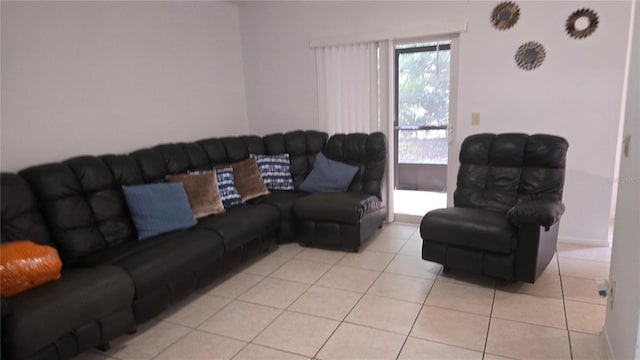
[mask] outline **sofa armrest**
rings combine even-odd
[[[510,223],[517,226],[526,225],[535,225],[544,226],[547,231],[554,224],[559,221],[565,210],[565,206],[561,201],[547,200],[531,200],[527,201],[522,201],[509,209],[507,215]]]

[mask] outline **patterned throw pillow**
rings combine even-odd
[[[242,204],[243,204],[243,200],[235,185],[233,169],[229,167],[224,168],[216,169],[216,173],[218,186],[221,199],[225,209]]]
[[[270,190],[294,190],[294,186],[290,170],[290,162],[288,153],[282,153],[284,154],[270,155],[251,154],[250,156],[256,159],[256,160],[260,174],[266,186]]]

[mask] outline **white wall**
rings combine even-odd
[[[630,135],[631,137],[628,156],[621,156],[616,218],[613,241],[610,276],[610,281],[616,280],[615,294],[613,300],[609,295],[607,310],[605,329],[614,359],[637,359],[640,355],[640,333],[639,329],[640,303],[640,232],[640,104],[638,100],[640,96],[640,8],[636,2],[633,30],[633,46],[630,52],[629,70],[625,108],[625,122],[623,136]]]
[[[50,161],[58,161],[76,155],[126,152],[164,142],[186,141],[222,135],[246,133],[248,129],[237,5],[227,3],[199,2],[1,2],[2,30],[1,165],[2,171],[15,171],[27,166]]]
[[[630,5],[628,1],[615,2],[533,1],[518,2],[521,8],[521,20],[510,31],[497,31],[489,25],[490,10],[499,2],[472,1],[468,2],[357,2],[345,3],[323,2],[253,2],[240,4],[240,19],[247,90],[247,108],[250,132],[259,134],[301,128],[316,128],[318,113],[316,98],[315,61],[313,50],[309,48],[309,40],[339,37],[347,38],[368,33],[397,33],[404,29],[424,29],[426,35],[450,23],[460,23],[467,19],[470,29],[460,37],[457,144],[470,133],[487,132],[503,132],[552,133],[566,137],[570,143],[564,200],[568,208],[560,228],[561,239],[566,241],[606,244],[613,179],[613,169]],[[570,39],[564,31],[564,23],[569,14],[581,7],[590,7],[597,10],[601,25],[590,38],[579,40]],[[547,49],[547,58],[542,67],[530,72],[521,71],[512,60],[519,45],[531,40],[540,41]],[[471,127],[470,122],[471,112],[481,112],[481,125]]]
[[[407,32],[428,32],[441,28],[450,28],[452,24],[463,24],[466,6],[464,2],[336,2],[286,2],[269,1],[265,2],[244,2],[240,4],[240,19],[247,91],[247,108],[250,132],[260,134],[297,129],[318,129],[318,118],[315,57],[314,50],[309,47],[309,40],[323,40],[335,38],[369,36],[376,34]]]
[[[630,2],[519,2],[522,18],[512,30],[501,32],[494,30],[486,19],[495,3],[489,2],[472,2],[469,9],[469,32],[461,35],[458,140],[477,132],[503,132],[550,133],[565,137],[569,142],[564,198],[567,210],[560,227],[561,240],[607,245],[610,206],[624,67],[624,60],[629,23]],[[581,7],[590,7],[598,13],[600,24],[593,36],[579,40],[570,38],[564,31],[564,22],[569,14]],[[523,71],[516,67],[513,60],[517,47],[528,41],[538,41],[546,47],[547,58],[541,67],[532,71]],[[470,112],[481,112],[481,126],[470,126]]]

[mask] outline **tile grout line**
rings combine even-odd
[[[312,358],[316,359],[321,351],[332,337],[340,326],[344,323],[347,318],[358,305],[362,300],[367,293],[384,272],[390,265],[396,257],[401,249],[406,243],[413,233],[404,241],[404,242],[398,251],[394,253],[394,255],[387,265],[383,270],[379,272],[378,276],[371,283],[368,288],[364,291],[358,300],[351,308],[328,337],[327,338],[316,352]],[[370,329],[371,327],[366,326]],[[372,241],[373,239],[368,240]]]
[[[559,253],[556,257],[558,269],[558,273],[560,281],[560,285],[562,296],[562,301],[564,313],[565,323],[566,327],[569,350],[570,359],[573,359],[573,352],[570,333],[570,330],[568,322],[567,310],[565,297],[563,281],[563,277],[561,271],[560,263],[559,259],[560,259]],[[558,253],[557,247],[555,252]]]
[[[438,271],[435,278],[431,279],[399,273],[385,272],[393,262],[401,257],[411,257],[413,256],[401,253],[415,234],[415,230],[403,243],[395,253],[373,250],[363,250],[386,254],[393,255],[386,265],[383,270],[374,270],[367,268],[352,266],[339,263],[350,253],[345,253],[336,262],[330,263],[313,259],[296,258],[307,248],[302,249],[290,257],[275,255],[273,251],[257,259],[256,262],[272,256],[287,260],[270,271],[266,275],[245,271],[248,266],[244,266],[238,271],[229,271],[229,277],[215,286],[229,280],[239,273],[243,273],[262,278],[233,297],[224,296],[201,291],[195,292],[198,299],[203,295],[229,300],[229,302],[194,326],[182,324],[165,319],[159,319],[154,326],[163,323],[186,328],[187,332],[156,352],[151,358],[157,359],[167,352],[171,347],[196,331],[210,334],[224,338],[242,342],[243,346],[230,357],[235,358],[251,344],[258,346],[288,353],[307,357],[308,355],[300,354],[266,345],[258,344],[252,342],[258,337],[285,312],[290,312],[338,322],[336,327],[320,347],[313,357],[317,357],[333,335],[342,324],[350,324],[398,335],[404,334],[365,325],[350,322],[346,320],[357,306],[361,304],[366,294],[413,304],[420,305],[420,309],[413,322],[396,357],[398,359],[404,348],[420,314],[426,306],[433,306],[455,312],[468,313],[464,311],[426,304],[429,297],[437,280],[448,281],[443,276],[442,272]],[[237,301],[276,309],[281,312],[259,332],[255,337],[248,341],[219,334],[197,328],[225,309],[232,303]],[[343,318],[339,320],[317,315],[291,310],[291,306],[307,293],[314,286],[347,292],[359,295],[358,299]],[[264,282],[267,278],[302,284],[308,287],[284,309],[240,299],[245,294]],[[369,294],[373,285],[385,274],[430,281],[432,282],[422,304],[383,295]],[[336,265],[347,268],[380,272],[363,293],[317,284],[319,280],[336,267]],[[292,260],[297,260],[324,263],[329,265],[328,269],[324,272],[311,284],[285,279],[270,276]],[[573,346],[568,321],[567,305],[572,302],[603,306],[607,305],[580,300],[566,299],[565,280],[574,279],[590,280],[590,278],[570,275],[563,276],[560,266],[560,257],[558,254],[556,261],[564,313],[564,322],[566,326],[570,357],[574,359]],[[498,286],[494,284],[494,291],[488,329],[483,352],[483,358],[488,355],[487,348],[492,319],[503,319],[493,315]],[[595,260],[562,256],[563,260],[582,260],[586,262],[604,262]],[[426,338],[414,337],[415,338],[464,349],[468,348],[431,340]],[[556,329],[560,328],[539,324],[535,324],[517,320],[505,319],[511,321]],[[122,359],[114,355],[108,355],[101,352],[100,355],[107,359]],[[584,334],[593,335],[593,333],[581,331],[575,331]],[[536,297],[537,295],[522,294]],[[480,315],[475,313],[468,314]]]
[[[206,292],[197,293],[197,299],[204,295],[209,296],[214,296],[229,299],[230,301],[201,322],[193,326],[181,324],[163,318],[158,320],[154,327],[163,322],[170,325],[182,327],[188,329],[186,333],[158,350],[155,354],[151,356],[151,359],[157,359],[161,354],[165,352],[171,347],[195,331],[199,331],[243,342],[245,341],[207,331],[198,327],[210,319],[236,301],[242,301],[239,298],[253,288],[264,281],[269,276],[260,274],[246,273],[250,275],[263,277],[260,280],[235,296],[230,297],[219,295],[210,295]],[[237,352],[232,357],[236,356],[250,344],[258,336],[288,309],[291,304],[285,309],[277,309],[282,312],[273,320],[257,335],[248,342]],[[228,281],[236,275],[242,273],[244,269],[240,270],[236,271],[230,271],[221,277],[222,281],[216,286]],[[288,260],[269,273],[271,274],[301,253],[303,249]],[[292,302],[292,304],[316,283],[314,281],[308,288]],[[107,358],[120,359],[114,355],[100,354]],[[272,254],[267,254],[256,261],[262,260]],[[333,264],[329,269],[320,276],[320,278],[326,274],[335,264]],[[135,338],[141,334],[136,334],[128,337]],[[169,308],[162,311],[166,312]],[[345,253],[340,259],[346,255]],[[263,304],[255,304],[264,306]],[[229,277],[224,279],[227,275]],[[170,304],[175,306],[176,304]],[[252,302],[247,302],[253,304]]]
[[[497,283],[498,282],[494,283],[494,292],[492,301],[491,310],[489,314],[489,321],[487,327],[487,334],[486,334],[484,347],[482,353],[482,358],[484,359],[486,354],[487,346],[490,332],[491,324],[493,316],[493,312],[497,290]]]
[[[251,289],[264,281],[268,276],[256,274],[248,273],[249,275],[260,276],[263,278],[245,290],[234,297],[229,298],[224,296],[217,295],[218,297],[222,297],[230,300],[229,302],[216,311],[210,316],[206,319],[200,323],[188,333],[185,336],[189,334],[194,331],[200,331],[234,340],[239,341],[245,342],[245,344],[239,351],[234,354],[231,358],[235,357],[247,347],[252,341],[246,342],[243,340],[218,334],[199,328],[199,327],[220,312],[227,308],[236,301],[242,301],[238,298]],[[219,285],[229,280],[238,274],[244,272],[242,270],[238,272],[230,272],[231,277],[224,280]],[[285,264],[290,261],[288,261],[275,268],[271,273],[276,271]],[[167,347],[155,356],[154,359],[169,348]],[[260,259],[257,261],[259,261],[273,254],[268,253]],[[204,292],[200,295],[214,296],[212,295],[208,295],[208,292]],[[175,342],[171,344],[172,346]]]
[[[263,345],[252,342],[255,340],[268,328],[287,311],[291,306],[293,304],[299,299],[307,293],[309,289],[313,287],[317,282],[333,268],[337,263],[331,265],[328,269],[319,276],[314,282],[310,284],[306,283],[309,287],[297,297],[284,309],[278,309],[282,311],[281,312],[255,336],[251,339],[245,347],[249,344],[253,344],[263,346]],[[283,266],[291,260],[295,259],[295,256],[299,255],[304,249],[299,252],[291,259],[281,266]],[[339,323],[329,337],[330,338],[340,324]],[[312,358],[316,358],[317,352],[316,353]],[[308,316],[313,316],[308,314],[304,314]],[[301,355],[306,357],[308,355]],[[285,279],[279,279],[282,280],[287,280]],[[345,256],[343,255],[341,258]],[[297,260],[301,261],[300,259]],[[324,347],[324,342],[323,345]],[[277,349],[280,350],[282,349]],[[298,353],[293,353],[296,354]],[[300,355],[302,354],[297,354]]]
[[[200,326],[220,312],[234,302],[238,300],[240,296],[248,291],[266,279],[266,275],[261,277],[263,278],[248,288],[244,291],[232,298],[226,298],[231,300],[226,304],[216,311],[210,316],[206,319],[194,327],[189,327],[191,330],[168,346],[163,349],[151,358],[155,359],[170,348],[172,346],[187,336],[195,331],[200,331],[209,333],[218,336],[223,336],[221,335],[199,329],[199,325]],[[237,352],[230,358],[237,356],[250,342],[248,342]],[[228,272],[232,276],[224,281],[226,281],[232,278],[238,274],[242,271],[238,272]],[[239,341],[243,341],[241,340],[228,337],[227,338]],[[207,293],[209,292],[200,294],[200,296],[209,294]],[[177,325],[169,321],[168,321],[168,323]]]
[[[432,282],[428,292],[414,320],[408,333],[405,338],[403,343],[395,359],[398,360],[400,355],[402,352],[409,338],[418,319],[423,310],[427,300],[439,276],[442,269],[440,271],[436,277]]]
[[[298,283],[308,285],[308,288],[295,299],[284,309],[279,308],[272,306],[241,300],[240,297],[264,281],[268,278],[280,280],[291,281],[291,280],[275,278],[269,276],[292,260],[305,261],[310,261],[327,264],[327,262],[317,261],[306,259],[301,259],[295,258],[307,248],[304,248],[268,274],[269,275],[265,275],[250,273],[245,274],[262,277],[261,279],[233,297],[228,297],[214,294],[210,295],[206,292],[199,293],[198,298],[203,295],[220,297],[231,300],[215,312],[210,316],[195,327],[188,326],[160,319],[156,325],[162,322],[172,325],[183,327],[189,329],[186,333],[164,347],[151,357],[151,359],[156,359],[164,352],[187,336],[195,331],[199,331],[245,343],[245,345],[230,358],[236,357],[241,352],[250,344],[267,347],[272,349],[306,357],[308,355],[299,354],[288,351],[254,343],[253,341],[258,337],[279,318],[301,297],[325,275],[338,264],[340,260],[346,256],[346,253],[342,256],[315,280],[312,284],[292,281]],[[247,342],[243,340],[215,333],[199,328],[204,323],[228,307],[236,301],[273,308],[281,312],[256,335]],[[363,293],[347,314],[339,323],[312,358],[316,358],[320,351],[339,327],[367,293],[373,285],[376,282],[399,253],[402,248],[409,240],[413,234],[403,242],[404,243],[394,255],[385,268],[380,272],[376,278]],[[245,270],[238,271],[231,271],[226,275],[230,276],[216,285],[219,285],[239,274]],[[336,321],[336,320],[290,310],[293,312],[309,316]],[[268,254],[257,261],[259,261],[273,254]],[[368,326],[364,326],[372,329],[381,330]],[[113,356],[114,359],[120,359],[114,356]],[[108,358],[112,356],[106,355]],[[336,288],[324,287],[334,289]],[[395,332],[385,331],[391,333]]]
[[[191,328],[189,328],[189,331],[174,341],[170,343],[159,351],[154,355],[150,358],[153,360],[153,359],[157,359],[160,355],[168,350],[168,349],[191,333],[197,329]]]
[[[262,276],[263,278],[236,296],[227,304],[216,313],[221,311],[235,301],[247,303],[260,306],[268,307],[281,312],[252,338],[248,341],[243,340],[214,333],[204,330],[203,331],[216,335],[245,342],[245,344],[232,358],[236,356],[246,348],[250,343],[258,346],[265,346],[261,344],[253,343],[254,340],[258,337],[284,313],[288,308],[290,306],[308,291],[315,283],[311,284],[294,281],[293,282],[306,285],[309,287],[291,303],[287,308],[283,309],[268,305],[256,303],[240,299],[241,296],[268,278],[283,281],[292,281],[269,276],[292,260],[296,259],[296,256],[305,250],[303,249],[291,257],[285,262],[277,267],[267,275],[263,275],[251,274],[257,276]],[[205,322],[209,319],[215,315],[211,315]],[[333,267],[332,265],[327,271]],[[276,350],[282,351],[280,348]],[[296,353],[291,354],[302,355]],[[325,272],[320,277],[324,276]]]

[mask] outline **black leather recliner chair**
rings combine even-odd
[[[463,141],[459,157],[460,162],[453,208],[437,209],[426,214],[421,223],[420,232],[423,242],[422,259],[443,264],[446,269],[460,269],[512,281],[535,282],[555,254],[560,218],[566,209],[561,201],[564,182],[566,154],[569,142],[560,137],[549,135],[503,134],[478,134],[470,136]]]

